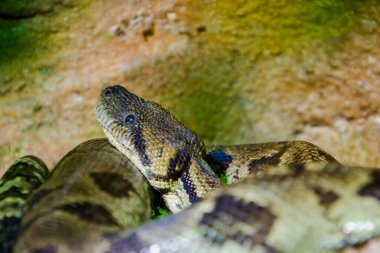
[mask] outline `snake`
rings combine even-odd
[[[334,157],[313,144],[303,141],[290,141],[235,145],[205,146],[201,139],[159,104],[144,99],[130,92],[121,85],[106,87],[101,93],[95,108],[95,115],[107,138],[90,140],[77,146],[61,159],[49,175],[45,166],[38,158],[29,156],[16,160],[0,181],[0,234],[1,252],[57,253],[62,252],[140,253],[179,252],[267,252],[300,253],[316,252],[335,253],[347,247],[357,247],[380,235],[380,170],[376,168],[351,167],[340,164]],[[172,214],[150,221],[157,198],[162,200]],[[33,181],[32,186],[24,186]]]
[[[14,252],[97,252],[104,247],[101,237],[120,231],[136,227],[151,217],[152,195],[149,184],[127,158],[115,149],[107,140],[103,138],[90,140],[80,144],[64,156],[37,190],[29,196],[24,204],[21,222],[13,222],[2,226],[4,230],[19,230],[17,242],[14,248]],[[13,180],[4,180],[0,188],[4,190],[0,196],[1,203],[9,203],[7,217],[16,220],[20,220],[20,215],[11,210],[15,201],[15,195],[10,190],[22,193],[22,189],[13,187],[8,190],[6,185],[15,185],[14,182],[34,177],[20,173],[28,165],[23,161],[27,158],[22,158],[14,163],[4,176]],[[40,178],[39,173],[41,165],[36,163],[34,157],[28,158],[31,170],[35,174],[34,178]],[[3,252],[13,252],[9,249],[3,249]]]

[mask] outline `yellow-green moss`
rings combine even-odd
[[[38,39],[34,31],[31,30],[24,22],[20,21],[8,21],[2,20],[0,23],[0,62],[1,66],[10,65],[13,61],[20,60],[30,60],[30,57],[34,57],[36,45],[38,43]]]
[[[25,88],[36,84],[34,76],[37,74],[41,74],[41,78],[51,74],[52,70],[43,64],[52,58],[46,58],[47,54],[52,52],[53,47],[50,43],[50,32],[48,28],[46,31],[46,23],[44,24],[37,21],[33,22],[30,20],[0,20],[0,96],[1,96],[9,92],[19,92]]]
[[[207,1],[208,4],[204,5],[204,1],[192,1],[193,8],[202,11],[198,15],[199,22],[202,22],[206,26],[208,31],[205,35],[208,43],[214,43],[219,44],[226,49],[236,48],[237,47],[246,54],[255,56],[268,52],[274,54],[278,54],[290,50],[300,50],[299,46],[305,45],[320,46],[326,43],[344,38],[357,22],[362,12],[369,11],[374,2],[368,1],[346,0],[306,0],[276,1],[278,0],[264,1],[241,0],[235,1],[222,0],[220,1]]]

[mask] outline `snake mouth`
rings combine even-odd
[[[133,138],[132,133],[130,133],[125,129],[122,126],[117,120],[113,120],[109,115],[111,113],[109,109],[104,105],[104,101],[101,99],[99,99],[96,105],[94,112],[97,120],[111,144],[117,148],[121,152],[124,154],[134,152],[133,142]]]
[[[104,127],[103,126],[103,130],[106,136],[112,145],[113,145],[122,153],[127,156],[129,156],[130,153],[134,153],[134,149],[132,140],[132,136],[128,135],[124,136],[117,136],[106,128]]]

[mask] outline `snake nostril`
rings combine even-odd
[[[111,88],[106,88],[103,93],[105,96],[109,96],[112,92]]]

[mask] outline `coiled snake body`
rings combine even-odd
[[[96,116],[113,148],[105,139],[92,140],[80,145],[68,153],[56,166],[45,183],[27,199],[21,216],[18,203],[23,204],[27,196],[38,184],[25,190],[21,186],[39,173],[19,174],[17,167],[26,163],[17,161],[4,176],[0,184],[0,240],[3,252],[10,252],[13,242],[9,238],[10,231],[17,234],[19,220],[22,215],[21,226],[14,252],[52,253],[61,252],[229,252],[337,252],[346,247],[363,243],[380,235],[380,206],[379,201],[380,171],[376,169],[345,167],[338,163],[333,157],[314,145],[300,141],[228,146],[205,147],[200,139],[158,104],[144,100],[120,86],[111,86],[102,91],[95,110]],[[176,214],[134,229],[150,218],[152,204],[155,200],[151,185],[162,196],[168,208]],[[33,157],[27,157],[36,167],[43,167],[42,162],[36,163]],[[37,176],[40,185],[45,177]],[[46,174],[45,170],[31,169],[27,171],[42,171]]]

